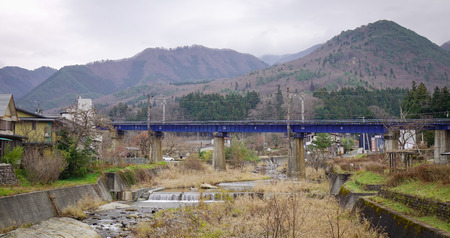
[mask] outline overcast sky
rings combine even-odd
[[[450,0],[279,0],[34,0],[0,0],[0,67],[15,66],[32,69],[42,66],[49,66],[58,69],[64,65],[83,64],[99,60],[128,58],[147,48],[163,47],[172,48],[196,44],[212,48],[227,48],[259,57],[266,54],[283,54],[299,52],[316,44],[325,42],[341,32],[383,19],[391,20],[426,37],[436,44],[441,45],[450,40]]]

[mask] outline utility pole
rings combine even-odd
[[[365,153],[365,133],[363,133],[363,151],[362,149],[364,155]],[[363,122],[364,124],[365,122],[365,116],[362,116]]]
[[[150,135],[150,94],[146,95],[148,96],[147,107],[147,127],[148,135]]]
[[[148,94],[147,109],[147,130],[148,134],[149,148],[148,160],[150,161],[152,152],[151,140],[151,136],[150,121],[150,113],[151,105],[150,94]]]
[[[166,104],[166,100],[164,96],[163,99],[163,123],[165,123],[165,114]]]
[[[290,100],[291,96],[289,92],[289,86],[287,89],[287,134],[289,141],[290,139]]]
[[[303,124],[304,121],[304,94],[302,90],[300,97],[301,101],[301,118]]]

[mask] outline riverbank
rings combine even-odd
[[[374,226],[382,226],[391,237],[450,237],[450,196],[449,179],[450,167],[446,165],[418,164],[408,170],[400,168],[388,168],[375,157],[355,160],[337,160],[334,171],[341,171],[345,168],[345,173],[338,174],[335,172],[329,175],[335,183],[332,192],[338,196],[342,207],[358,209],[367,219],[371,220]],[[353,167],[349,164],[358,165]]]

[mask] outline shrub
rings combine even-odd
[[[66,161],[65,163],[64,157],[58,150],[46,151],[43,152],[43,156],[37,149],[33,149],[25,152],[23,160],[23,165],[28,175],[28,177],[31,183],[34,184],[40,183],[41,184],[49,184],[58,180],[59,175],[60,175],[66,166]]]
[[[252,151],[245,147],[245,146],[244,142],[240,142],[236,139],[233,139],[231,143],[231,147],[230,148],[226,148],[226,158],[229,162],[232,167],[243,167],[245,161],[256,162],[260,161],[259,160],[258,156]]]
[[[427,182],[435,182],[439,181],[443,183],[444,184],[450,184],[450,166],[448,165],[421,165],[419,166],[414,168],[412,172],[422,181]]]
[[[6,163],[12,164],[13,166],[18,164],[18,163],[22,157],[24,151],[23,147],[19,146],[14,147],[11,151],[10,146],[10,144],[8,143],[5,148],[5,152],[3,158],[3,162]]]
[[[184,161],[183,166],[185,169],[199,171],[203,171],[206,169],[203,161],[198,158],[198,155],[194,154],[190,156]]]
[[[147,169],[139,168],[138,166],[135,171],[135,179],[141,183],[147,183],[151,182],[152,176],[151,172]]]
[[[92,139],[86,138],[83,144],[83,146],[79,147],[72,137],[68,135],[67,131],[61,131],[61,140],[58,145],[58,149],[65,152],[64,153],[67,164],[66,169],[61,174],[61,178],[66,179],[64,178],[79,177],[77,178],[84,177],[88,172],[88,167],[95,155],[95,152],[91,145],[92,143]]]
[[[418,166],[407,171],[398,171],[390,175],[387,181],[387,186],[396,186],[405,181],[410,180],[419,180],[423,182],[440,182],[443,184],[450,184],[450,165],[427,165],[423,164],[423,165]]]
[[[213,151],[211,150],[207,151],[203,151],[199,152],[199,158],[209,163],[212,161],[213,155]]]
[[[127,168],[123,170],[118,171],[119,175],[124,182],[129,186],[136,184],[136,181],[135,172],[128,168]]]
[[[384,172],[387,168],[388,167],[382,164],[372,162],[364,165],[365,170],[369,171],[382,175],[384,175]]]

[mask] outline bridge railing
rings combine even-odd
[[[289,124],[354,124],[383,124],[387,125],[396,124],[408,124],[412,123],[433,124],[450,124],[450,118],[440,118],[438,119],[401,119],[368,119],[364,120],[360,119],[348,120],[350,119],[340,120],[290,120]],[[151,125],[157,124],[180,125],[238,125],[236,124],[245,125],[257,124],[264,125],[286,125],[288,121],[286,120],[242,120],[238,121],[164,121],[150,121]],[[147,125],[148,121],[114,121],[113,124],[118,125],[127,125],[131,124],[138,125]]]

